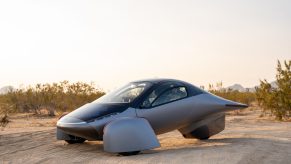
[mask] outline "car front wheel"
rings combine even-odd
[[[135,155],[139,154],[140,151],[134,151],[130,152],[120,152],[119,154],[123,156],[128,156]]]
[[[64,140],[69,144],[82,143],[86,141],[87,140],[83,138],[70,135],[68,136],[70,136],[70,140]]]

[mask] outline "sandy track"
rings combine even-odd
[[[166,134],[160,135],[159,138],[162,147],[157,149],[143,152],[139,155],[126,157],[121,156],[104,152],[102,142],[86,142],[83,144],[77,144],[69,145],[64,142],[55,139],[55,127],[44,127],[36,131],[13,133],[0,133],[0,163],[70,163],[74,162],[79,163],[167,163],[251,163],[291,163],[291,122],[277,122],[260,119],[257,119],[257,115],[251,114],[242,116],[227,116],[227,128],[221,133],[206,141],[201,141],[194,139],[184,139],[177,130]]]

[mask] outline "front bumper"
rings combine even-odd
[[[63,140],[66,138],[67,138],[65,134],[83,138],[89,140],[99,140],[100,138],[100,134],[99,136],[98,131],[89,124],[88,123],[78,119],[67,116],[66,116],[62,118],[57,122],[57,139],[59,139]]]

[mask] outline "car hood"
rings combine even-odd
[[[94,119],[108,115],[114,113],[120,113],[126,110],[129,106],[129,104],[127,103],[110,103],[106,104],[102,103],[89,103],[85,105],[84,105],[68,114],[67,116],[81,120],[86,121],[94,120]]]

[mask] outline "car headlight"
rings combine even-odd
[[[118,112],[114,112],[116,113],[112,113],[102,116],[99,117],[88,121],[89,122],[93,122],[99,120],[103,120],[101,119],[112,117],[120,113]]]

